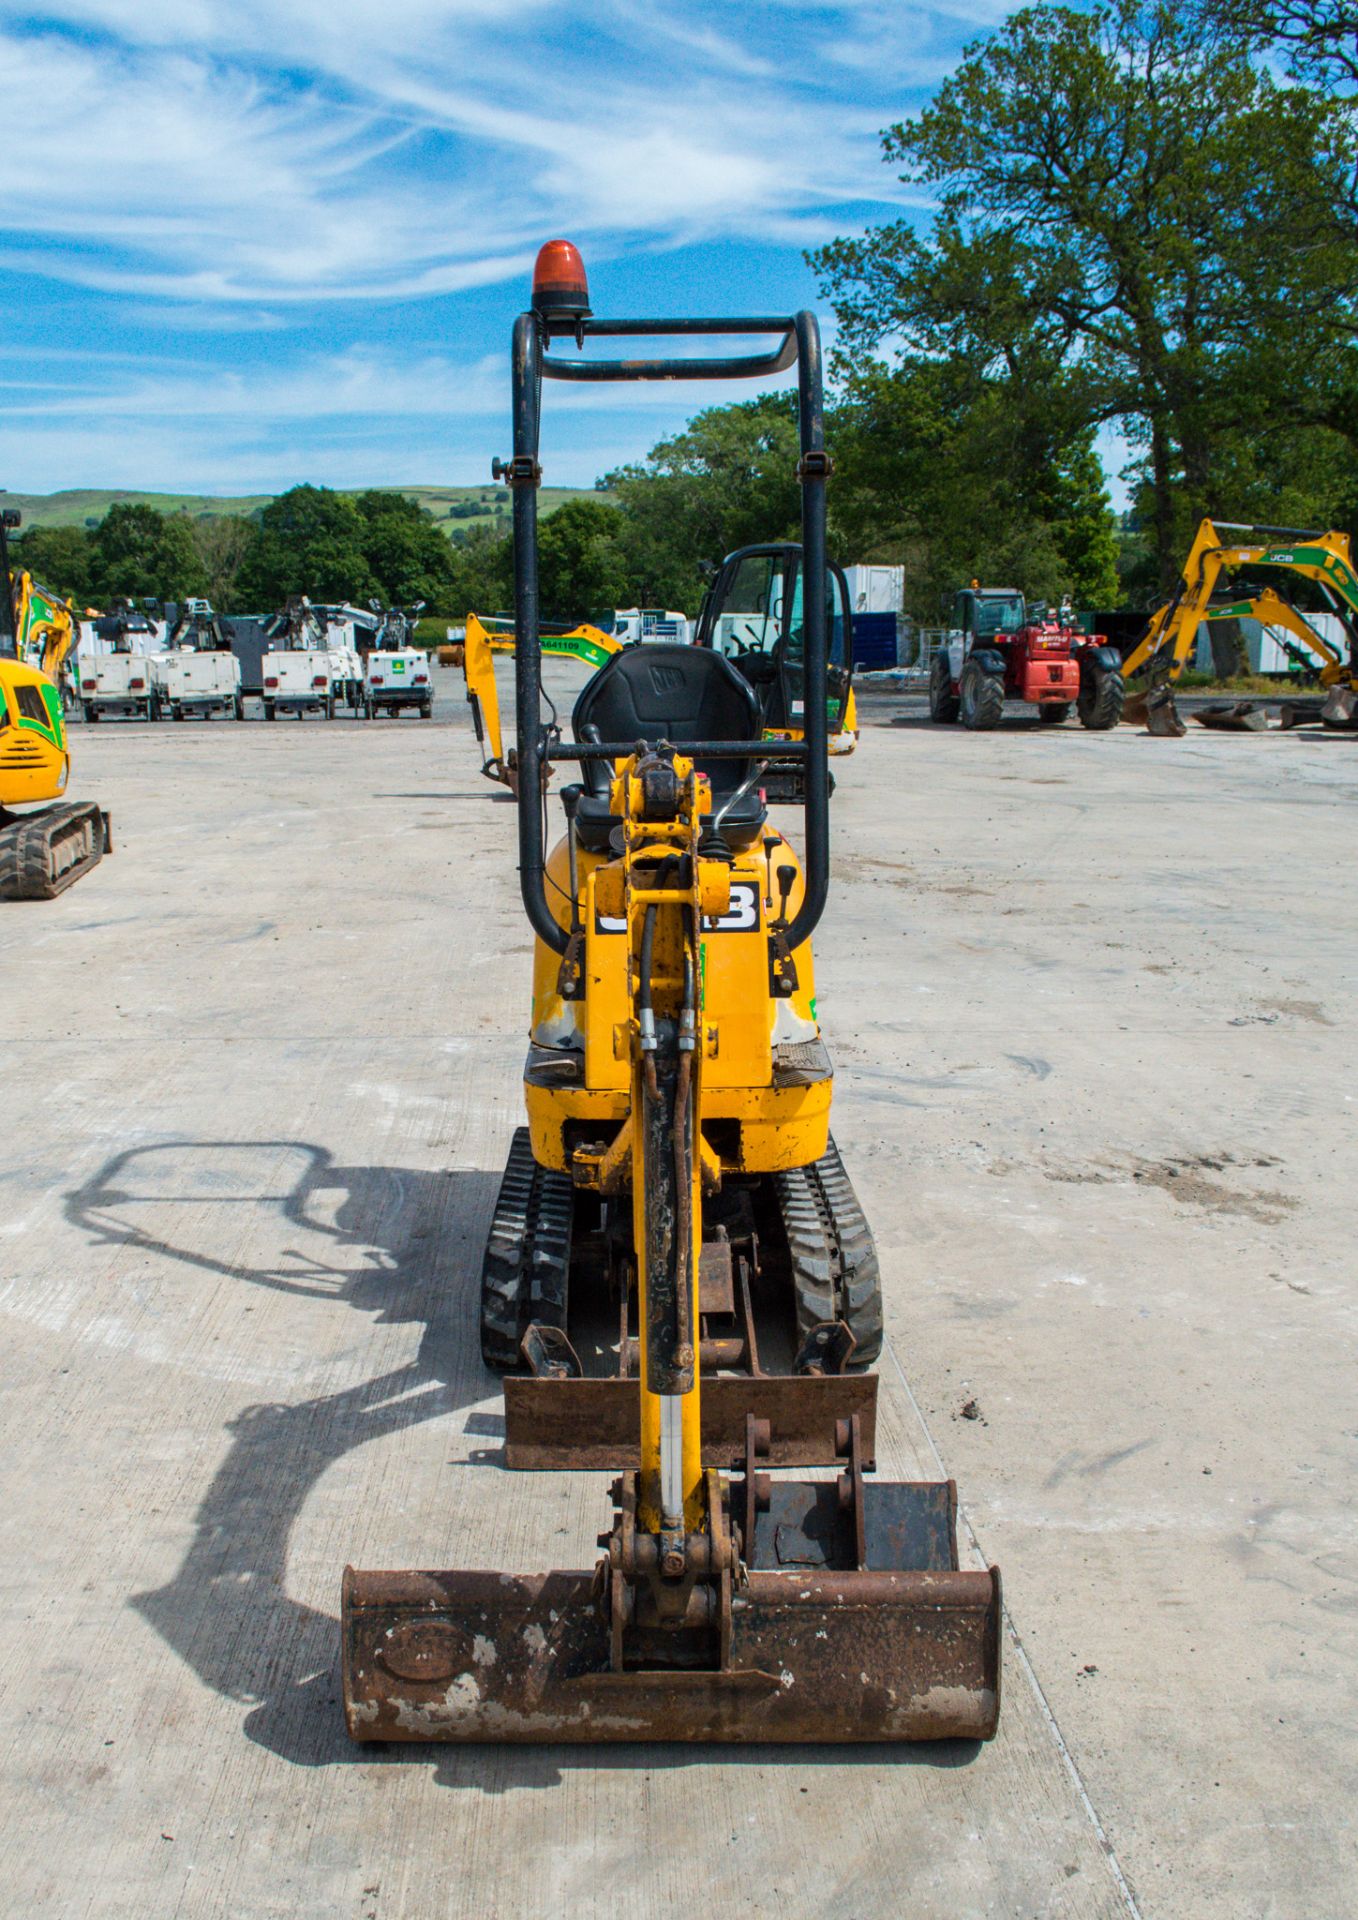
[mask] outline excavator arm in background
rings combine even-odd
[[[78,631],[74,610],[70,604],[40,583],[24,569],[13,578],[14,627],[17,657],[26,664],[36,667],[50,678],[57,680],[63,664],[77,647]]]
[[[482,775],[517,791],[517,760],[513,749],[505,756],[494,664],[495,653],[514,653],[515,640],[512,628],[492,624],[492,618],[468,614],[462,664],[477,740],[483,751]],[[583,624],[562,632],[541,631],[541,653],[576,659],[596,670],[622,649],[622,642],[593,625]]]
[[[1353,703],[1358,691],[1358,583],[1347,534],[1218,523],[1206,518],[1197,531],[1175,596],[1152,615],[1146,634],[1122,665],[1124,680],[1146,671],[1149,686],[1125,708],[1124,719],[1144,720],[1153,734],[1178,735],[1185,731],[1175,708],[1172,689],[1194,653],[1199,627],[1214,619],[1245,616],[1287,629],[1320,658],[1319,684]],[[1348,661],[1273,588],[1226,606],[1211,599],[1224,575],[1255,566],[1280,568],[1316,582],[1329,608],[1342,620],[1350,639]],[[1226,536],[1246,536],[1232,542]]]

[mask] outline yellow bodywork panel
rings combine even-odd
[[[9,657],[0,657],[0,807],[15,807],[54,800],[64,794],[70,770],[60,696],[52,680],[35,667]]]
[[[787,912],[794,918],[804,893],[800,860],[781,835],[767,860],[761,843],[733,858],[727,911],[718,917],[705,916],[700,946],[701,1122],[736,1124],[712,1127],[710,1143],[727,1171],[768,1172],[811,1163],[827,1150],[831,1085],[829,1070],[809,1084],[777,1084],[776,1050],[818,1040],[813,956],[808,942],[794,952],[797,988],[789,998],[774,998],[770,973],[770,923],[777,909],[779,867],[796,869]],[[578,850],[584,936],[584,1003],[563,1000],[559,991],[560,957],[543,942],[536,943],[531,1034],[536,1045],[582,1055],[582,1077],[570,1085],[525,1084],[534,1155],[542,1164],[563,1169],[570,1163],[562,1130],[567,1121],[598,1121],[605,1133],[625,1119],[629,1109],[631,1070],[627,926],[619,908],[622,859]],[[564,838],[547,861],[547,894],[560,925],[569,926],[569,861]]]

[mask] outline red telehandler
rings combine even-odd
[[[1118,650],[1099,637],[1078,632],[1065,612],[1054,618],[1039,603],[1029,609],[1021,592],[1007,588],[983,588],[974,582],[955,596],[951,632],[932,660],[929,688],[930,717],[937,723],[960,722],[971,730],[989,730],[1000,724],[1006,699],[1036,705],[1040,722],[1059,725],[1076,706],[1082,725],[1095,731],[1115,728],[1121,716],[1125,691]]]

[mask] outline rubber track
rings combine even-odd
[[[794,1287],[798,1341],[803,1340],[817,1324],[843,1318],[854,1333],[856,1344],[850,1365],[857,1370],[872,1364],[880,1354],[883,1332],[879,1266],[872,1234],[832,1138],[825,1155],[813,1164],[773,1175],[773,1186],[788,1245]]]
[[[0,899],[52,899],[70,886],[101,859],[106,847],[106,826],[100,809],[91,803],[64,803],[31,815],[10,819],[0,830]]]
[[[529,1130],[521,1126],[514,1133],[492,1221],[483,1264],[480,1317],[482,1354],[488,1367],[507,1372],[519,1365],[522,1334],[531,1321],[566,1328],[574,1192],[568,1175],[542,1167],[533,1159]]]

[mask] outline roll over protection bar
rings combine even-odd
[[[805,309],[792,316],[650,320],[567,319],[526,311],[515,320],[512,344],[513,459],[497,472],[511,485],[515,612],[515,679],[519,769],[517,803],[521,894],[533,932],[557,952],[565,953],[569,935],[550,911],[545,889],[541,775],[549,759],[582,759],[579,748],[552,749],[541,715],[537,514],[542,378],[604,382],[766,377],[797,363],[801,457],[797,471],[802,497],[804,749],[793,757],[804,759],[805,856],[803,901],[786,937],[793,950],[811,936],[824,911],[829,881],[826,566],[826,486],[830,466],[824,448],[822,356],[818,321]],[[566,360],[547,351],[554,333],[578,339],[778,334],[777,345],[760,353],[698,359]],[[592,744],[588,757],[618,759],[631,755],[637,742]],[[749,758],[748,742],[738,750]]]

